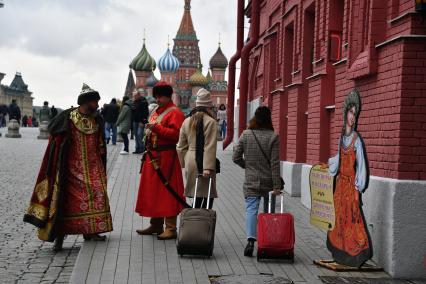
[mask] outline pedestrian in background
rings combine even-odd
[[[209,209],[212,208],[214,198],[217,198],[216,183],[216,163],[217,141],[217,123],[214,112],[210,93],[204,89],[200,89],[197,94],[196,99],[196,106],[185,120],[180,131],[180,137],[177,146],[177,151],[182,168],[185,168],[186,184],[184,194],[187,197],[194,197],[194,193],[196,180],[199,175],[203,176],[198,183],[197,195],[194,202],[196,208],[206,208],[208,195],[209,182],[209,178],[212,178],[211,194],[209,204]]]
[[[139,89],[133,95],[132,121],[133,125],[133,131],[135,139],[135,150],[132,154],[142,154],[145,150],[145,146],[143,140],[144,135],[145,125],[148,121],[149,112],[148,107],[148,103],[145,97],[141,96]]]
[[[108,145],[112,137],[112,144],[116,146],[117,138],[117,122],[120,111],[120,109],[115,98],[113,98],[110,103],[105,105],[102,111],[102,115],[104,119],[105,123],[105,132],[106,142]],[[112,136],[111,134],[112,131]]]
[[[54,107],[56,106],[52,105],[51,110],[51,118],[50,118],[51,120],[57,116],[58,112],[58,110]]]
[[[217,113],[217,117],[219,125],[220,135],[222,140],[225,139],[227,127],[227,115],[226,106],[223,104],[221,104]]]
[[[28,116],[26,115],[24,115],[22,119],[22,125],[23,127],[27,127],[28,125]]]
[[[243,185],[246,209],[246,230],[248,243],[244,251],[244,256],[252,256],[254,248],[254,243],[257,239],[257,216],[260,202],[262,197],[264,201],[264,212],[267,213],[268,203],[269,199],[268,194],[270,191],[274,191],[274,196],[281,193],[280,163],[279,158],[279,138],[274,132],[270,109],[262,105],[256,110],[254,118],[251,119],[248,128],[242,134],[238,143],[234,149],[233,158],[234,163],[245,169],[245,180]],[[275,198],[273,198],[271,208],[273,214],[275,207]],[[269,156],[269,160],[265,159]]]
[[[124,96],[122,101],[122,105],[121,110],[119,116],[117,120],[117,125],[118,131],[121,136],[123,140],[124,145],[124,149],[119,153],[122,155],[128,155],[129,153],[129,142],[128,133],[130,132],[131,124],[131,111],[132,105],[130,100],[129,102],[129,97],[125,96]]]
[[[42,122],[49,122],[51,118],[51,111],[48,105],[49,103],[46,101],[45,100],[43,107],[40,109],[39,114],[39,121]]]
[[[15,99],[13,99],[11,104],[9,106],[9,121],[13,119],[17,120],[18,123],[20,123],[21,119],[21,111],[18,105],[17,104]]]

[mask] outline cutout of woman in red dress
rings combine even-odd
[[[360,97],[358,91],[354,90],[348,96],[345,100],[343,107],[344,117],[344,124],[338,146],[338,151],[337,155],[329,159],[329,174],[336,177],[334,193],[335,218],[335,227],[327,233],[327,247],[332,254],[334,261],[340,264],[355,267],[360,267],[368,260],[372,257],[372,246],[362,209],[361,195],[367,187],[369,174],[367,158],[365,153],[363,141],[356,129],[357,125],[357,121],[361,108]]]

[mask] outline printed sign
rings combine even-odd
[[[311,224],[321,229],[328,230],[333,229],[335,222],[335,218],[333,196],[333,177],[329,175],[328,168],[322,168],[319,164],[312,167],[310,174],[310,182],[311,204],[311,209],[310,220]]]

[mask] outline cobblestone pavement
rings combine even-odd
[[[0,240],[0,283],[68,283],[71,275],[74,264],[82,243],[82,237],[70,236],[64,241],[64,251],[56,253],[53,252],[51,243],[44,243],[38,240],[35,227],[21,221],[28,204],[40,165],[47,144],[47,140],[37,140],[38,129],[34,128],[21,129],[22,139],[4,138],[5,131],[4,127],[0,131],[3,135],[0,139]],[[118,147],[110,147],[108,150],[109,154],[108,169],[110,169],[118,154]]]

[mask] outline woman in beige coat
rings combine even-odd
[[[211,176],[212,182],[211,193],[209,207],[212,208],[214,198],[217,198],[216,183],[216,162],[217,140],[217,124],[210,93],[204,89],[200,89],[197,94],[196,106],[189,116],[184,122],[180,131],[180,136],[177,148],[178,155],[182,168],[185,168],[186,184],[184,195],[187,197],[194,197],[196,179],[198,175],[202,175],[199,180],[195,205],[196,208],[206,208],[208,195],[209,179]]]

